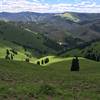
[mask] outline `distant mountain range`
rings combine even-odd
[[[72,12],[58,13],[41,13],[29,12],[25,12],[13,13],[5,12],[1,12],[0,15],[0,20],[16,21],[31,22],[40,22],[45,20],[49,20],[52,19],[53,21],[53,18],[58,17],[60,17],[74,21],[82,21],[80,22],[84,21],[88,21],[91,20],[100,19],[100,13],[76,13]]]
[[[44,34],[45,35],[52,39],[59,41],[64,42],[64,41],[67,36],[71,36],[72,37],[81,39],[85,41],[90,41],[94,39],[100,38],[100,29],[99,31],[100,25],[100,14],[96,14],[74,13],[66,13],[68,12],[62,13],[58,13],[54,14],[44,13],[45,14],[40,13],[28,12],[12,13],[3,12],[1,13],[0,14],[0,20],[9,21],[13,21],[18,23],[24,27],[27,28],[32,31]]]
[[[74,47],[88,42],[95,41],[100,39],[100,14],[92,13],[72,13],[74,12],[68,13],[69,12],[61,13],[41,13],[27,12],[13,13],[3,12],[1,13],[0,14],[0,35],[5,39],[13,41],[19,44],[24,44],[24,46],[33,47],[31,48],[39,49],[38,45],[39,45],[46,50],[43,51],[47,51],[48,47],[52,49],[52,45],[54,44],[54,45],[53,48],[53,49],[57,50],[59,48],[60,50],[59,46],[63,46],[62,45],[68,48]],[[49,42],[50,43],[46,44],[48,40]],[[24,34],[23,38],[22,35],[22,34]],[[34,34],[37,33],[38,35]],[[24,41],[25,39],[26,41],[26,42]],[[54,48],[54,47],[58,47],[56,48]],[[35,42],[35,46],[34,44]],[[18,38],[19,37],[21,38]],[[32,38],[33,37],[35,38]]]

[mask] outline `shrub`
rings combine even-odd
[[[26,58],[25,60],[26,62],[30,62],[29,58]]]
[[[44,61],[42,59],[41,64],[44,64]]]
[[[10,56],[9,58],[10,53],[8,49],[7,48],[6,53],[5,59],[10,60]]]
[[[40,65],[40,61],[37,61],[37,64]]]
[[[12,53],[11,56],[11,60],[13,60],[14,55]]]
[[[6,51],[6,55],[9,55],[10,53],[8,49]]]
[[[46,58],[45,60],[45,64],[47,64],[49,62],[49,58]]]
[[[6,55],[5,58],[6,60],[10,60],[10,59],[9,55]]]

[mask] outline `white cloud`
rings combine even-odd
[[[97,5],[96,2],[92,2],[93,0],[90,1],[86,0],[83,1],[78,3],[72,4],[62,4],[64,3],[60,4],[62,3],[58,4],[52,4],[52,5],[45,3],[44,4],[41,2],[45,0],[30,0],[34,2],[30,2],[27,0],[0,0],[0,12],[19,12],[24,11],[39,12],[43,13],[50,12],[58,12],[73,11],[80,12],[84,12],[91,13],[89,12],[97,13],[99,12],[100,14],[100,5]]]

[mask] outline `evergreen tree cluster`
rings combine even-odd
[[[74,57],[76,58],[73,58],[71,68],[70,70],[73,71],[79,71],[80,70],[79,61],[78,57]]]
[[[13,60],[14,56],[14,53],[10,50],[7,49],[6,52],[5,59],[9,60]]]
[[[46,58],[40,61],[37,61],[37,64],[40,65],[46,64],[49,63],[49,58]]]
[[[100,53],[96,52],[98,51],[93,50],[93,48],[88,50],[85,52],[85,58],[92,59],[90,60],[100,61]]]

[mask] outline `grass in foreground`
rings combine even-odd
[[[29,64],[25,62],[20,62],[0,60],[0,100],[99,100],[100,98],[100,63],[92,61],[85,59],[81,59],[80,62],[81,69],[80,72],[70,72],[70,68],[71,60],[67,60],[60,62],[53,63],[46,66],[40,66],[32,64]]]

